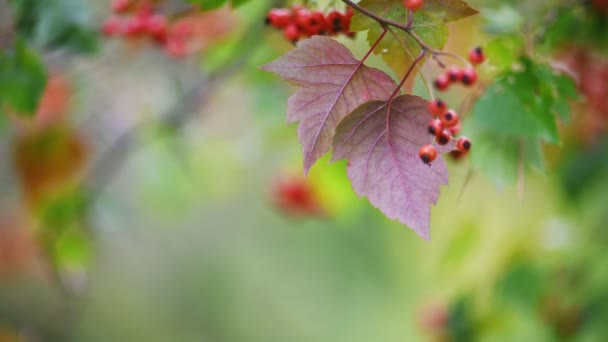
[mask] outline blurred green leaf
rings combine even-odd
[[[511,34],[520,32],[524,22],[523,18],[516,9],[507,4],[503,4],[502,6],[496,9],[485,9],[480,12],[486,22],[485,27],[486,31],[491,34]]]
[[[188,0],[189,2],[194,4],[199,5],[201,10],[211,10],[219,8],[225,5],[229,0]],[[250,0],[230,0],[230,1],[231,6],[235,8],[240,6],[248,2]]]
[[[523,38],[519,35],[506,35],[494,39],[487,44],[484,48],[484,50],[490,63],[495,66],[501,71],[510,67],[519,57],[523,48]]]
[[[66,48],[76,52],[87,53],[94,52],[97,47],[97,30],[93,25],[92,16],[86,3],[78,0],[21,0],[12,2],[15,14],[17,30],[20,35],[38,47],[46,49],[53,48]]]
[[[567,100],[577,98],[576,88],[573,81],[567,76],[555,73],[549,65],[537,63],[526,57],[521,57],[512,68],[506,71],[496,79],[474,105],[470,127],[467,131],[476,143],[476,150],[472,154],[473,163],[487,174],[495,184],[502,187],[516,180],[520,163],[527,168],[531,166],[541,170],[545,169],[541,145],[543,142],[558,144],[560,140],[557,124],[557,116],[567,122],[570,116],[570,110]]]
[[[13,49],[0,54],[0,108],[7,109],[19,115],[33,115],[37,108],[42,93],[46,83],[46,73],[42,62],[37,54],[32,50],[27,47],[23,41],[17,41]]]

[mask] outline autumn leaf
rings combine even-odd
[[[474,15],[477,11],[468,6],[466,2],[459,0],[426,0],[422,9],[413,12],[412,31],[430,46],[439,50],[445,45],[448,34],[448,29],[445,23]],[[377,46],[374,50],[375,53],[381,55],[384,60],[400,77],[404,75],[414,59],[419,55],[421,49],[418,43],[405,32],[398,29],[391,28],[391,30]],[[362,0],[358,4],[380,16],[405,25],[407,21],[407,12],[401,0]],[[372,19],[360,13],[356,13],[352,20],[351,27],[353,31],[368,31],[367,39],[370,45],[377,41],[384,29]]]
[[[357,194],[368,198],[372,205],[378,208],[388,217],[407,225],[425,239],[429,239],[430,204],[436,203],[440,193],[440,186],[448,184],[448,172],[444,161],[440,156],[429,166],[421,162],[418,156],[419,146],[433,142],[433,138],[427,134],[427,126],[430,117],[427,108],[427,101],[419,97],[410,95],[402,95],[391,101],[371,101],[361,106],[342,121],[335,132],[333,160],[345,159],[349,161],[347,172]]]
[[[362,104],[371,100],[387,99],[396,87],[394,81],[384,73],[376,69],[365,66],[355,58],[347,48],[332,38],[317,36],[299,43],[298,47],[280,58],[262,67],[262,69],[276,73],[284,79],[302,87],[288,101],[287,119],[289,123],[299,121],[298,132],[299,140],[303,147],[304,168],[305,174],[318,159],[330,150],[336,127],[343,118]]]

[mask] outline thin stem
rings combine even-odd
[[[378,45],[382,39],[383,39],[387,32],[387,28],[385,25],[381,25],[383,29],[382,33],[380,35],[374,43],[370,48],[369,50],[364,56],[359,63],[358,67],[366,60],[375,49]]]
[[[426,75],[428,75],[428,72],[423,72],[422,68],[417,63],[416,68],[421,76],[422,81],[430,95],[432,100],[434,100],[434,94],[432,88],[429,83],[427,79]],[[411,51],[407,48],[405,44],[400,38],[394,31],[390,26],[386,27],[393,37],[410,57],[413,59],[416,58],[409,52]]]
[[[411,27],[413,23],[413,11],[409,9],[408,8],[407,15],[407,22],[406,26],[409,28],[407,29],[411,28]]]
[[[423,58],[425,54],[425,50],[423,48],[420,53],[416,59],[412,62],[412,64],[393,93],[391,95],[388,100],[389,103],[393,101],[393,100],[400,91],[403,85],[406,81],[416,66],[419,61]]]
[[[422,49],[427,51],[433,55],[442,54],[443,52],[435,49],[430,46],[425,42],[412,30],[413,28],[410,23],[404,25],[389,19],[380,16],[354,2],[350,0],[341,0],[358,11],[376,21],[381,25],[388,26],[392,26],[400,29],[405,32],[409,35],[420,45]]]

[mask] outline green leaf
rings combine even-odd
[[[420,37],[425,43],[434,48],[439,49],[443,48],[447,39],[448,29],[445,23],[463,18],[478,13],[463,1],[459,0],[426,0],[423,9],[414,12],[412,31]],[[416,56],[420,53],[420,46],[410,35],[398,29],[392,28],[374,50],[374,53],[381,55],[384,60],[399,76],[403,76]],[[407,11],[400,0],[363,0],[358,4],[380,16],[403,24],[407,23]],[[371,46],[383,32],[383,28],[375,21],[360,13],[356,13],[352,20],[351,27],[352,31],[362,31],[369,30],[367,38]]]
[[[491,41],[483,48],[485,52],[489,62],[490,63],[501,71],[502,71],[510,67],[519,57],[523,48],[523,38],[519,35],[505,35],[507,36],[502,36]]]
[[[17,41],[12,51],[8,51],[0,55],[0,107],[22,115],[31,115],[36,111],[42,93],[46,83],[46,73],[42,62],[37,54],[31,50],[21,41]]]
[[[84,1],[76,0],[48,0],[42,1],[30,0],[13,1],[13,9],[15,14],[17,30],[21,35],[36,46],[42,48],[66,48],[76,52],[87,53],[96,51],[97,45],[97,28],[93,27],[92,13]]]
[[[481,13],[486,22],[484,27],[486,31],[491,34],[511,34],[520,32],[524,22],[523,19],[517,11],[509,5],[506,4],[497,9],[484,9]]]
[[[536,63],[527,57],[522,57],[515,63],[513,68],[502,73],[478,100],[474,106],[467,131],[475,143],[475,149],[472,153],[473,164],[484,172],[497,186],[501,187],[512,184],[517,178],[520,163],[527,169],[532,167],[544,171],[545,165],[542,149],[543,142],[556,144],[560,142],[557,125],[557,118],[567,121],[570,115],[568,100],[578,98],[574,83],[569,77],[556,73],[549,65]]]
[[[226,4],[227,0],[189,0],[189,2],[194,4],[199,5],[201,10],[210,10],[219,8]]]

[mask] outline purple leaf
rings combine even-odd
[[[299,121],[298,136],[303,148],[304,172],[307,173],[314,163],[330,149],[337,125],[346,116],[360,105],[371,100],[387,99],[396,87],[394,81],[382,71],[365,66],[355,58],[347,48],[332,38],[316,36],[299,43],[297,48],[276,60],[262,67],[263,70],[274,72],[284,79],[302,87],[289,98],[287,116],[288,123]]]
[[[396,97],[392,102],[380,101],[372,101],[364,104],[344,119],[337,128],[334,140],[334,151],[332,160],[349,159],[347,173],[358,196],[367,196],[372,205],[380,209],[387,217],[398,220],[407,225],[425,239],[429,239],[430,204],[435,204],[439,198],[440,186],[448,184],[448,173],[445,162],[440,156],[429,166],[423,163],[418,156],[418,150],[421,145],[432,143],[433,139],[426,131],[430,116],[427,109],[427,101],[419,97],[408,95]]]

